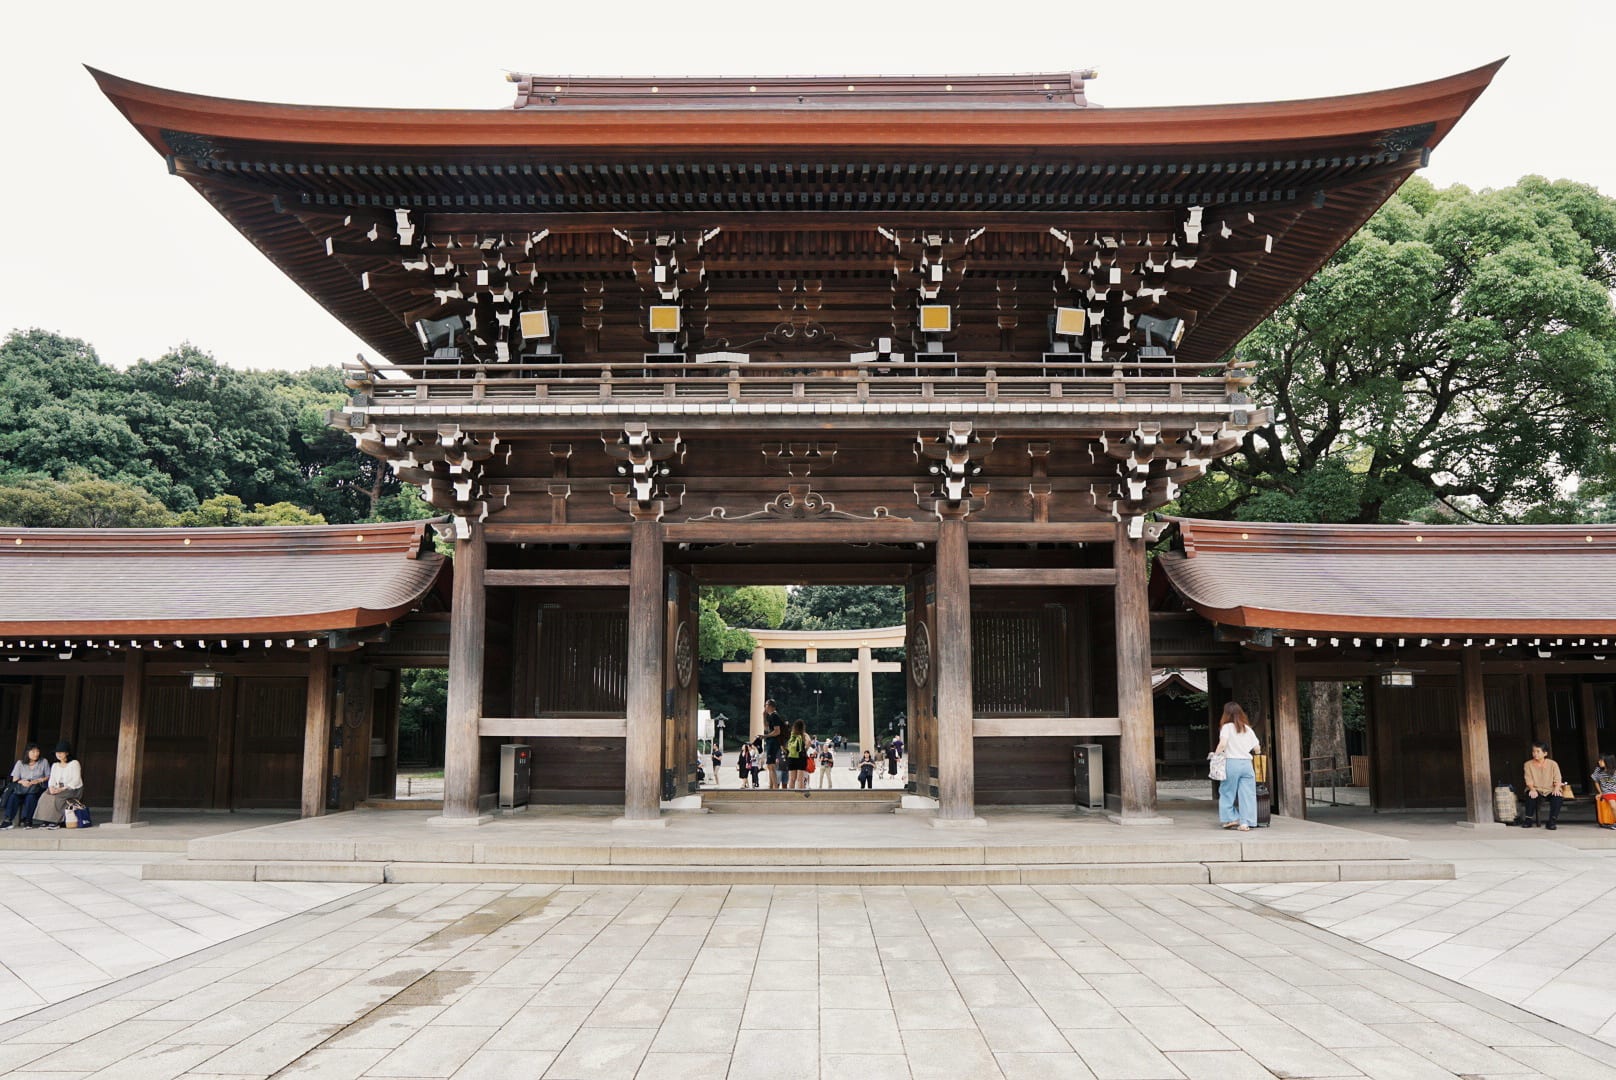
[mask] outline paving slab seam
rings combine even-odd
[[[1348,952],[1374,960],[1377,965],[1415,983],[1481,1009],[1503,1020],[1515,1023],[1548,1024],[1551,1030],[1541,1033],[1564,1047],[1599,1060],[1606,1060],[1613,1050],[1610,1044],[1575,1030],[1558,1021],[1424,969],[1368,945],[1330,932],[1295,916],[1234,891],[1211,886],[1230,898],[1235,905],[1287,924],[1289,929]]]
[[[314,908],[289,914],[282,918],[203,948],[83,992],[62,1001],[46,1004],[19,1017],[0,1023],[0,1041],[32,1029],[40,1023],[76,1014],[85,1008],[158,981],[180,971],[204,964],[230,950],[257,942],[298,922],[327,916],[382,890],[383,886],[374,887],[328,901]]]

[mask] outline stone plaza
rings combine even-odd
[[[1407,844],[1410,860],[1434,867],[1427,878],[1198,884],[1012,884],[985,885],[390,883],[177,879],[191,849],[288,828],[271,822],[243,832],[162,820],[121,838],[59,835],[48,850],[6,850],[1,863],[6,978],[0,993],[0,1069],[56,1077],[787,1077],[1037,1078],[1450,1077],[1611,1077],[1616,1044],[1608,971],[1614,945],[1596,900],[1616,885],[1616,846],[1588,825],[1545,834],[1458,829],[1442,815],[1370,815],[1343,807],[1330,830]],[[784,819],[791,830],[871,829],[876,819]],[[353,835],[387,826],[385,814],[337,817]],[[678,823],[638,845],[685,843]],[[1184,812],[1203,843],[1224,839]],[[335,865],[306,862],[304,877]],[[990,820],[987,833],[1019,828]]]

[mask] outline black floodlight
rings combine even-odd
[[[1184,333],[1185,323],[1181,318],[1164,318],[1148,315],[1139,315],[1136,320],[1136,327],[1144,336],[1147,344],[1158,344],[1164,348],[1173,349],[1177,347]]]
[[[442,319],[422,319],[417,321],[416,329],[423,346],[432,351],[432,360],[457,360],[461,358],[458,342],[467,329],[466,319],[455,313]]]

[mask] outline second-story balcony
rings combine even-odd
[[[1053,354],[1034,362],[989,356],[937,356],[923,353],[916,359],[859,362],[811,358],[759,361],[730,356],[715,359],[653,354],[634,361],[569,360],[562,362],[375,364],[361,360],[346,366],[347,385],[356,394],[350,410],[397,416],[486,415],[619,418],[626,415],[759,416],[832,415],[851,426],[898,416],[980,412],[1029,415],[1221,415],[1250,407],[1245,392],[1252,378],[1238,361],[1211,366],[1129,355],[1096,363],[1079,353]]]

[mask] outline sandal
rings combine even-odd
[[[1244,824],[1240,824],[1237,831],[1248,832],[1252,831],[1250,826]]]
[[[1223,829],[1233,829],[1239,826],[1239,822],[1234,821],[1223,823],[1220,827]]]

